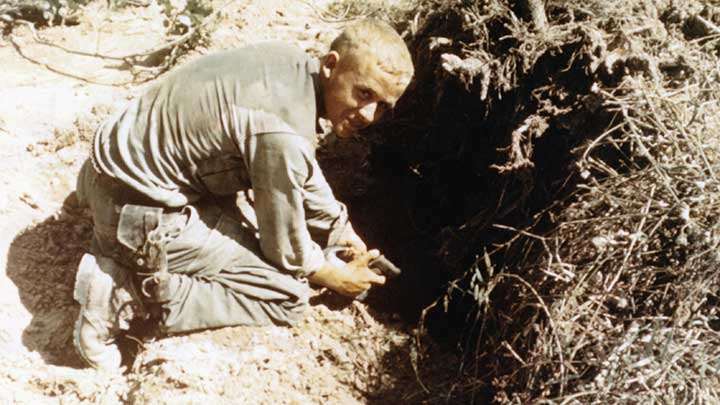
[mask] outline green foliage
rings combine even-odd
[[[0,22],[10,24],[16,20],[25,20],[41,25],[52,25],[73,23],[76,15],[84,5],[88,4],[92,0],[8,0],[0,4]],[[158,4],[162,7],[167,20],[168,34],[173,35],[183,35],[201,23],[205,17],[209,16],[214,11],[210,0],[158,0]],[[133,7],[144,7],[151,3],[147,0],[110,0],[109,5],[114,8]]]
[[[206,0],[160,0],[159,4],[163,7],[167,19],[166,23],[168,28],[168,34],[173,35],[182,35],[188,32],[192,29],[197,26],[208,16],[213,12],[213,8],[211,2]]]
[[[68,16],[73,14],[83,5],[87,4],[89,1],[81,0],[47,0],[43,2],[47,5],[47,11],[44,17],[49,21],[59,19],[57,18],[63,19]]]
[[[9,24],[18,19],[25,20],[42,25],[50,25],[72,23],[76,14],[81,7],[89,2],[88,0],[9,0],[4,2],[0,3],[0,23]]]

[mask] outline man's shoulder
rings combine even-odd
[[[196,59],[178,70],[161,85],[165,94],[172,95],[174,105],[188,106],[189,111],[196,105],[199,99],[209,103],[227,103],[216,110],[231,108],[258,111],[276,116],[285,126],[282,131],[274,130],[263,131],[258,127],[258,132],[294,132],[314,139],[315,134],[317,73],[319,65],[315,58],[296,45],[277,41],[270,41],[253,44],[240,48],[218,52]]]
[[[243,72],[247,74],[251,72],[262,72],[273,66],[280,67],[299,64],[303,65],[313,58],[296,45],[277,41],[269,41],[249,45],[237,48],[219,51],[199,57],[181,66],[171,74],[169,80],[180,78],[184,80],[190,77],[195,80],[205,77],[212,79],[217,76]]]
[[[240,48],[241,49],[251,49],[257,52],[280,56],[290,57],[307,60],[311,58],[305,51],[295,44],[279,41],[263,41]]]
[[[293,44],[279,41],[265,41],[233,49],[218,52],[199,59],[198,62],[203,63],[213,64],[220,60],[231,60],[240,63],[269,63],[282,64],[291,61],[295,61],[302,62],[310,60],[312,57],[299,47]]]

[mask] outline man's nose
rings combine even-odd
[[[366,105],[359,109],[359,114],[364,122],[365,126],[371,124],[374,120],[378,105],[377,102],[373,102]]]

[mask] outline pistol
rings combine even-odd
[[[399,276],[401,272],[400,268],[399,268],[383,255],[381,255],[373,259],[368,263],[368,267],[377,274],[385,276],[387,278],[393,278]]]

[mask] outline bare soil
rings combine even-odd
[[[71,332],[79,308],[71,296],[78,261],[88,246],[92,225],[86,213],[74,206],[72,194],[77,171],[88,154],[88,144],[96,125],[148,85],[132,83],[132,74],[117,61],[75,54],[37,42],[31,29],[24,25],[12,31],[12,38],[0,39],[0,81],[3,85],[0,110],[0,267],[0,282],[0,403],[303,403],[326,403],[419,402],[428,396],[419,382],[440,377],[416,376],[412,364],[419,357],[410,328],[391,313],[377,313],[361,303],[347,303],[321,294],[303,324],[293,328],[228,328],[140,343],[128,342],[131,353],[125,374],[104,375],[84,367],[72,347]],[[181,62],[212,52],[262,40],[279,39],[296,43],[318,55],[338,31],[339,24],[321,20],[316,10],[303,1],[245,0],[226,4],[218,27],[213,31],[208,45],[184,55]],[[78,25],[49,27],[38,31],[39,37],[72,50],[120,55],[151,49],[164,41],[163,15],[157,5],[109,9],[106,2],[92,2],[81,11]],[[315,1],[315,7],[326,7],[326,1]],[[339,189],[362,186],[338,184]]]

